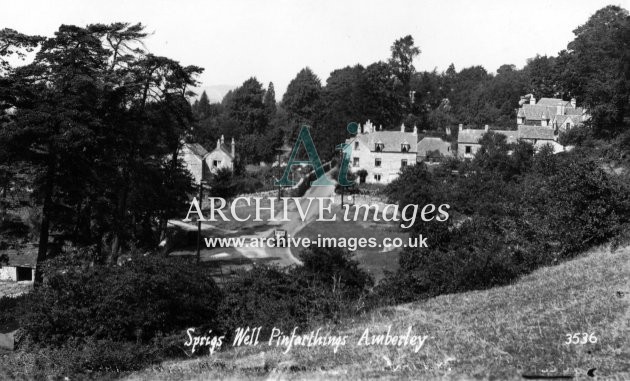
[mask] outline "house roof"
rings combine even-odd
[[[231,153],[231,148],[229,147],[225,144],[220,144],[220,145],[210,152],[210,153],[214,152],[218,150],[223,152],[231,158],[234,159],[234,158]]]
[[[519,131],[517,130],[493,130],[494,133],[505,135],[507,139],[507,143],[511,144],[512,143],[516,143],[519,137]]]
[[[417,155],[420,157],[425,157],[432,153],[436,152],[443,156],[448,156],[453,154],[449,149],[450,147],[450,143],[440,138],[434,137],[424,137],[418,142],[417,147]]]
[[[478,143],[479,141],[487,131],[484,129],[464,129],[459,131],[458,138],[458,143]]]
[[[0,267],[4,266],[27,267],[35,267],[37,260],[38,247],[34,246],[28,246],[28,247],[17,249],[12,249],[0,250]]]
[[[523,125],[519,125],[517,130],[489,130],[497,134],[501,134],[507,137],[507,143],[516,143],[519,139],[542,140],[555,140],[556,137],[554,128],[550,127]],[[458,143],[473,143],[478,144],[480,140],[487,131],[484,129],[465,129],[460,131],[458,137]]]
[[[557,115],[558,111],[557,106],[559,105],[564,106],[564,115],[582,116],[586,111],[580,107],[572,107],[570,103],[556,98],[543,98],[536,105],[528,104],[524,104],[518,111],[517,117],[524,117],[528,120],[534,120],[536,121],[544,119],[552,120],[563,115]]]
[[[391,131],[376,131],[367,133],[359,134],[355,138],[349,139],[345,142],[359,141],[370,149],[370,151],[374,151],[376,143],[383,144],[382,152],[401,152],[401,145],[405,142],[409,144],[409,153],[417,153],[417,136],[411,132]]]
[[[568,101],[565,101],[559,98],[541,98],[536,104],[536,105],[545,106],[552,106],[554,107],[558,105],[569,106],[572,104]]]
[[[538,126],[519,125],[518,130],[518,135],[520,139],[555,140],[556,137],[554,129],[550,127]]]
[[[184,146],[188,148],[192,153],[202,158],[206,155],[208,154],[208,152],[204,147],[197,143],[185,143]]]

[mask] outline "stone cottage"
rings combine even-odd
[[[377,131],[375,126],[368,120],[363,126],[359,125],[359,131],[357,136],[345,141],[352,146],[351,169],[355,173],[362,169],[367,172],[367,176],[360,178],[361,182],[386,184],[397,178],[401,169],[409,165],[415,165],[417,158],[417,128],[413,127],[413,132],[407,132],[403,123],[398,131],[383,131],[382,127]]]

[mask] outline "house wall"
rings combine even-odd
[[[480,148],[481,146],[480,144],[476,143],[458,143],[457,151],[458,157],[468,159],[472,159]],[[470,152],[471,153],[466,153],[466,148],[467,146],[471,147]]]
[[[415,165],[417,157],[417,152],[372,152],[364,144],[360,144],[358,149],[353,149],[352,153],[351,166],[352,171],[356,173],[359,169],[365,169],[368,173],[366,179],[366,183],[375,183],[386,184],[397,178],[401,169],[401,164],[403,159],[407,159],[407,166]],[[381,158],[381,166],[376,168],[376,158]],[[359,166],[354,166],[355,158],[359,158]],[[380,175],[380,180],[375,180],[374,175]]]
[[[213,174],[220,168],[227,168],[233,171],[233,160],[228,154],[221,150],[218,149],[213,151],[207,156],[206,155],[205,161],[208,167]],[[218,165],[216,167],[214,163],[216,161],[218,161]]]
[[[183,162],[186,169],[190,172],[194,179],[195,183],[199,184],[203,177],[203,160],[196,155],[189,149],[187,147],[183,147],[180,153],[180,158]]]
[[[17,281],[17,271],[16,267],[12,266],[3,266],[1,267],[0,268],[0,281]]]

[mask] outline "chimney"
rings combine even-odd
[[[413,130],[413,135],[417,135],[418,132],[417,127],[418,126],[414,125]]]
[[[364,125],[364,132],[366,133],[370,133],[374,132],[374,127],[371,121],[368,118],[368,120]]]
[[[487,132],[489,131],[489,125],[486,124],[484,128],[484,131]]]
[[[570,104],[571,102],[571,107],[575,108],[577,107],[576,104],[576,98],[571,98]]]
[[[219,140],[221,140],[221,144],[224,144],[224,135],[221,135],[221,139]]]
[[[445,128],[445,132],[447,136],[451,136],[451,128],[452,127],[448,126],[446,127]]]
[[[557,105],[556,115],[563,115],[562,105]]]
[[[532,94],[530,98],[530,102],[528,102],[532,105],[535,105],[536,103],[536,99],[534,95]]]
[[[232,136],[231,143],[231,154],[234,159],[235,156],[235,141],[233,137]]]
[[[463,124],[459,124],[459,130],[460,132],[463,131]]]
[[[401,126],[401,132],[405,133],[403,132],[405,132],[405,127],[404,122]]]
[[[219,149],[221,144],[221,140],[219,139],[217,139],[217,147],[215,148]]]

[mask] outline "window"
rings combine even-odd
[[[381,179],[381,175],[379,174],[374,174],[374,180],[376,181],[380,181]]]
[[[471,148],[473,147],[469,146],[465,146],[465,152],[466,154],[470,154],[472,150]]]
[[[375,144],[375,151],[377,152],[381,152],[384,148],[384,144],[379,142]]]
[[[407,159],[402,159],[401,162],[401,168],[403,168],[407,166],[408,164],[408,163]]]
[[[216,160],[213,160],[213,167],[218,167],[220,165],[220,161]]]
[[[359,143],[358,141],[354,143],[354,148],[355,150],[359,150]]]
[[[354,157],[353,160],[353,167],[358,167],[359,165],[359,159],[358,157]]]
[[[375,158],[375,167],[381,167],[381,158]]]
[[[401,152],[409,152],[410,146],[408,143],[403,143],[401,146]]]

